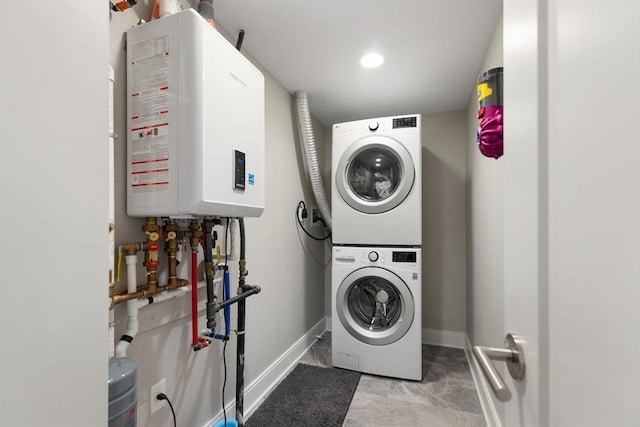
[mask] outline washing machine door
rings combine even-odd
[[[410,153],[401,143],[391,138],[382,136],[368,136],[352,143],[344,152],[338,164],[335,177],[338,191],[343,200],[355,210],[368,214],[377,214],[389,211],[399,205],[407,196],[413,187],[415,176],[414,164]]]
[[[388,345],[402,338],[410,328],[414,318],[414,302],[410,289],[400,277],[386,269],[375,267],[364,267],[353,272],[346,277],[338,288],[336,296],[336,311],[343,327],[354,337],[363,342],[373,345]]]

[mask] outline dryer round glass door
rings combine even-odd
[[[354,337],[363,342],[373,345],[388,345],[402,338],[409,329],[413,321],[415,309],[411,291],[402,279],[388,270],[375,267],[366,267],[354,271],[345,278],[337,290],[336,301],[336,311],[343,327]]]
[[[410,154],[402,144],[392,138],[377,136],[369,136],[353,142],[343,154],[338,164],[335,177],[338,191],[345,202],[354,209],[367,214],[374,214],[381,213],[391,210],[400,204],[407,197],[413,186],[415,175],[413,160]]]

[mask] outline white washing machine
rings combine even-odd
[[[422,380],[421,330],[422,326],[421,248],[343,247],[333,247],[332,264],[332,366],[371,374],[413,380]]]
[[[408,116],[388,117],[337,124],[333,125],[332,162],[332,240],[334,244],[352,244],[390,246],[394,245],[417,246],[422,245],[421,226],[422,203],[421,184],[421,114]]]

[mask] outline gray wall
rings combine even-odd
[[[467,235],[467,334],[472,345],[502,347],[504,336],[504,260],[503,241],[504,237],[503,204],[503,163],[501,159],[497,160],[483,156],[479,151],[476,141],[476,132],[478,124],[477,113],[478,107],[476,90],[474,90],[466,112],[467,128],[466,146],[467,154]],[[503,42],[502,17],[500,17],[483,62],[478,74],[492,68],[503,66]],[[502,404],[494,399],[498,411],[503,412]],[[499,364],[497,369],[504,370],[504,364]],[[505,154],[509,149],[508,144],[505,148]],[[508,110],[506,116],[508,121]]]
[[[502,347],[504,323],[503,272],[503,180],[502,161],[482,156],[476,144],[476,133],[478,122],[476,114],[478,109],[477,96],[474,89],[467,110],[467,255],[467,333],[472,344]],[[502,31],[502,16],[498,21],[497,26],[478,74],[492,68],[502,66],[503,62]],[[506,145],[505,154],[510,148]]]
[[[250,298],[247,304],[247,320],[245,385],[249,385],[283,355],[302,337],[324,318],[324,247],[322,243],[312,242],[297,230],[294,213],[299,200],[305,199],[308,206],[314,203],[308,198],[311,194],[301,166],[297,132],[292,96],[263,69],[266,81],[266,208],[261,218],[246,218],[248,283],[259,285],[264,289],[259,295]],[[149,416],[149,387],[165,377],[167,392],[178,412],[178,425],[202,426],[221,411],[222,365],[222,345],[217,341],[207,349],[194,353],[190,347],[189,296],[142,309],[141,332],[130,346],[128,355],[139,362],[138,398],[139,402],[138,426],[171,426],[170,413],[167,407]],[[123,32],[141,18],[149,20],[150,2],[111,16],[111,51],[110,60],[116,74],[116,132],[126,136],[126,71]],[[141,230],[142,220],[126,216],[126,141],[121,138],[116,150],[116,244],[145,239]],[[233,399],[235,391],[235,338],[227,345],[227,376],[226,401]],[[116,337],[123,331],[126,321],[125,307],[118,307],[116,314],[119,322]],[[315,128],[317,140],[322,144],[325,129],[317,124]],[[232,268],[233,290],[237,279],[237,266],[235,262]],[[182,277],[188,278],[188,270],[182,269]],[[143,270],[139,267],[139,277],[144,280]]]
[[[422,153],[423,221],[423,328],[441,332],[465,332],[465,191],[465,116],[463,111],[446,112],[446,113],[423,115]],[[462,342],[452,342],[441,336],[442,344],[462,345]]]

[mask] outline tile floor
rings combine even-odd
[[[422,345],[423,365],[423,378],[421,382],[394,379],[366,374],[363,374],[346,417],[343,427],[392,427],[424,426],[433,427],[477,427],[486,426],[466,356],[463,350],[429,345]],[[300,363],[331,368],[331,336],[328,331],[300,358]]]

